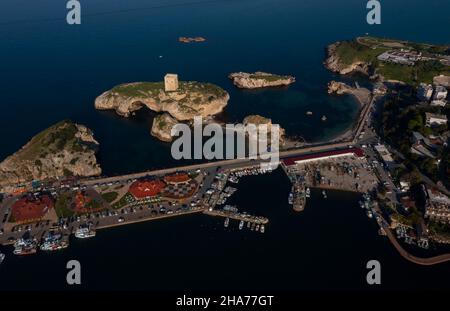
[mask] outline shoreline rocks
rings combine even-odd
[[[291,76],[283,76],[262,72],[249,73],[241,72],[232,73],[228,76],[233,82],[233,84],[239,88],[246,89],[253,89],[269,87],[274,87],[287,86],[295,82],[295,77]]]
[[[172,127],[179,123],[178,122],[178,121],[169,114],[167,113],[162,113],[164,114],[157,115],[153,120],[153,121],[151,129],[151,135],[155,137],[164,142],[172,142],[173,138],[171,134]]]
[[[327,57],[324,63],[325,67],[330,71],[344,75],[356,72],[358,72],[369,76],[370,68],[370,64],[362,61],[356,61],[351,64],[344,64],[341,60],[337,54],[337,49],[341,43],[337,42],[332,44],[327,47]]]
[[[75,176],[88,177],[100,175],[102,171],[98,163],[95,155],[98,150],[99,144],[95,139],[91,130],[85,126],[71,122],[66,120],[58,123],[41,132],[35,136],[19,150],[0,163],[0,189],[9,185],[53,178],[57,178],[71,175]]]

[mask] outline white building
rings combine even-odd
[[[438,85],[440,86],[436,86],[434,93],[433,99],[436,100],[445,100],[447,96],[448,92],[446,88],[442,86]]]
[[[177,91],[179,86],[178,79],[178,75],[176,74],[166,74],[164,78],[165,86],[165,90],[166,92]]]
[[[442,125],[447,123],[447,117],[444,115],[429,113],[425,113],[426,121],[426,126],[428,126],[429,127]]]
[[[385,145],[379,144],[374,147],[375,149],[382,159],[387,166],[391,166],[391,165],[395,164],[395,162],[391,154],[388,150]]]

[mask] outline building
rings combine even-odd
[[[403,49],[399,51],[388,51],[381,54],[376,58],[380,61],[394,63],[403,65],[412,66],[421,58],[421,54],[415,51],[403,50]]]
[[[187,173],[181,173],[179,172],[174,174],[168,175],[164,177],[164,181],[169,184],[180,184],[189,182],[191,179]]]
[[[324,160],[328,160],[334,158],[344,157],[349,156],[364,157],[364,150],[357,148],[349,148],[345,149],[321,152],[320,153],[308,154],[296,157],[287,158],[283,160],[284,165],[291,166],[297,164],[317,161]]]
[[[433,88],[431,84],[429,84],[421,83],[418,88],[417,91],[417,95],[419,100],[425,101],[429,101],[431,98],[433,94]]]
[[[377,152],[385,164],[386,165],[389,167],[393,166],[395,163],[395,162],[391,154],[388,150],[385,145],[379,144],[374,147]]]
[[[447,117],[444,115],[429,113],[427,113],[429,112],[425,113],[426,121],[426,126],[430,127],[437,126],[445,124],[447,124]]]
[[[444,194],[434,189],[427,189],[427,194],[428,198],[426,206],[425,217],[431,220],[439,222],[446,223],[450,224],[450,198]]]
[[[447,90],[444,86],[438,85],[435,89],[433,99],[436,100],[445,100],[448,94]]]
[[[18,200],[13,204],[11,213],[12,221],[19,223],[27,223],[40,220],[52,209],[54,208],[54,203],[52,199],[47,195],[40,197],[28,196]]]
[[[166,74],[164,78],[165,86],[165,90],[166,92],[177,91],[179,86],[178,77],[178,75],[176,74]]]
[[[130,186],[129,191],[136,199],[142,199],[152,197],[154,197],[160,194],[164,189],[166,185],[162,180],[156,179],[154,180],[139,180],[135,182]]]

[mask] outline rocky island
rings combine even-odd
[[[218,114],[223,111],[227,104],[229,99],[229,94],[224,90],[219,87],[209,83],[189,82],[180,82],[177,88],[169,91],[165,86],[164,82],[137,82],[135,83],[121,84],[102,94],[95,100],[95,108],[99,110],[114,110],[121,116],[128,117],[131,113],[140,109],[145,106],[151,110],[157,112],[166,112],[179,121],[186,121],[191,120],[196,116],[200,116],[205,117]]]
[[[77,124],[70,121],[66,120],[60,122],[41,132],[35,136],[25,145],[18,151],[4,160],[0,165],[0,189],[9,185],[28,182],[35,180],[41,180],[49,178],[55,178],[67,176],[96,176],[101,174],[101,169],[98,163],[95,155],[98,149],[99,144],[95,139],[91,130],[83,125]]]
[[[151,131],[151,135],[157,138],[162,141],[167,142],[171,142],[173,139],[171,132],[172,128],[179,122],[169,114],[167,113],[162,113],[164,114],[157,115],[153,120]]]
[[[291,76],[284,76],[278,75],[262,72],[249,73],[241,72],[232,73],[228,76],[233,82],[233,84],[239,88],[246,89],[254,89],[259,88],[272,87],[287,86],[295,82],[295,77]]]

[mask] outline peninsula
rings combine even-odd
[[[249,73],[241,72],[232,73],[228,76],[233,82],[233,84],[239,88],[246,89],[252,89],[270,87],[274,87],[287,86],[295,82],[295,77],[286,75],[284,76],[262,72]]]
[[[342,74],[346,74],[359,72],[369,76],[373,79],[384,81],[397,82],[401,82],[412,85],[416,85],[422,82],[430,84],[435,76],[450,74],[450,55],[449,57],[450,46],[446,45],[436,45],[417,43],[407,41],[378,38],[365,36],[367,37],[359,37],[353,40],[336,42],[328,46],[327,51],[327,58],[324,65],[330,70]]]
[[[0,163],[0,189],[8,185],[40,180],[72,176],[88,177],[89,176],[97,176],[101,174],[101,169],[98,163],[95,155],[98,148],[99,144],[94,138],[92,131],[83,125],[77,124],[70,121],[66,120],[58,123],[41,132],[35,136],[17,152],[10,156]]]

